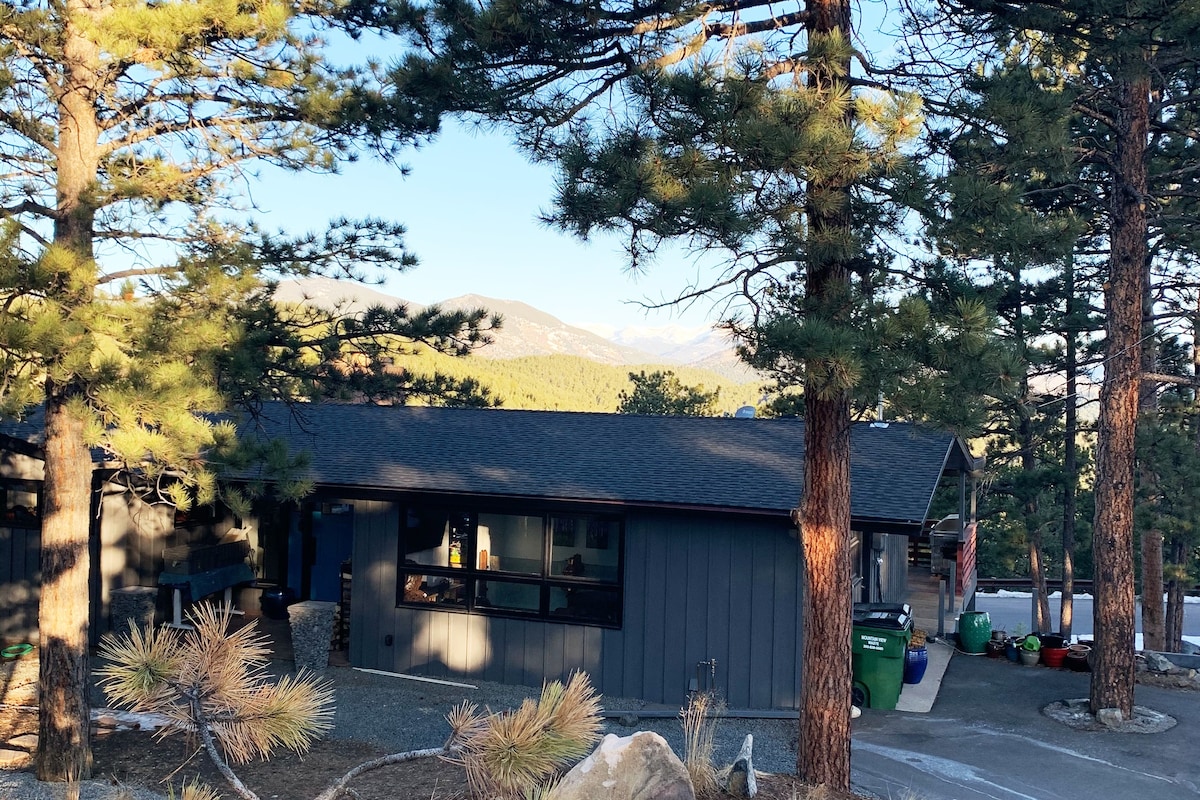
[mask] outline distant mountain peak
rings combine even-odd
[[[494,342],[477,352],[477,358],[502,359],[541,355],[571,355],[610,365],[678,364],[708,368],[738,382],[754,380],[755,374],[737,358],[734,345],[725,331],[710,327],[672,324],[663,326],[636,325],[619,328],[604,325],[572,326],[552,315],[519,300],[505,300],[474,294],[467,294],[433,304],[448,310],[483,309],[503,316],[503,326],[494,336]],[[374,305],[393,305],[404,303],[414,311],[423,307],[361,284],[324,278],[282,281],[274,297],[284,302],[309,303],[326,308],[336,307],[339,301],[346,310],[359,310]]]

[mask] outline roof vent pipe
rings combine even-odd
[[[877,420],[871,423],[871,428],[888,428],[888,423],[884,421],[884,396],[882,391],[880,391],[878,396],[877,411]]]

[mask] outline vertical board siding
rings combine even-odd
[[[719,653],[726,654],[731,652],[731,630],[730,601],[731,591],[743,591],[746,587],[745,581],[732,579],[730,566],[733,547],[731,537],[707,537],[707,555],[708,561],[707,580],[708,608],[705,629],[705,659],[714,658]],[[729,657],[722,663],[718,663],[717,686],[725,698],[729,698]]]
[[[792,538],[775,537],[774,560],[775,589],[772,601],[773,607],[771,681],[771,706],[777,708],[798,708],[800,660],[795,657],[799,640],[798,620],[801,616],[800,571],[799,554]]]
[[[11,641],[36,641],[38,629],[38,617],[40,590],[40,533],[39,529],[12,527],[0,527],[0,623],[0,640]]]
[[[750,708],[751,665],[749,658],[751,651],[751,631],[750,627],[752,579],[752,553],[750,549],[731,541],[728,565],[731,583],[725,602],[729,610],[727,627],[729,645],[725,661],[726,689],[729,705],[734,708]]]
[[[665,696],[664,689],[665,658],[678,658],[680,654],[675,650],[667,650],[668,656],[664,652],[664,643],[669,615],[667,605],[670,585],[672,589],[679,587],[678,570],[673,581],[667,558],[667,545],[671,535],[656,535],[650,526],[628,525],[634,529],[631,535],[645,539],[646,581],[639,589],[637,584],[627,582],[625,589],[627,594],[642,595],[644,612],[641,630],[626,627],[626,636],[641,638],[637,652],[630,654],[633,661],[641,666],[641,679],[631,687],[634,691],[628,696],[645,698]],[[683,622],[678,610],[671,621],[674,626],[680,626]]]
[[[392,503],[356,501],[355,581],[351,631],[351,658],[357,666],[456,678],[475,678],[534,686],[584,669],[602,694],[682,705],[700,661],[716,660],[716,687],[734,708],[795,708],[800,650],[800,600],[802,583],[798,542],[787,534],[787,522],[773,523],[715,516],[632,513],[626,518],[623,624],[620,630],[536,620],[497,617],[396,606],[398,506]],[[395,632],[392,647],[382,645],[383,632]]]
[[[749,706],[756,708],[770,707],[771,698],[770,678],[774,660],[773,646],[774,638],[775,556],[773,542],[769,537],[754,537],[749,545],[752,549],[752,570],[749,576],[751,606],[748,620],[750,631],[750,649],[743,655],[750,663],[751,676]]]
[[[709,605],[711,595],[708,552],[712,537],[678,537],[679,546],[684,553],[681,565],[686,575],[686,616],[689,624],[682,626],[684,637],[683,650],[685,661],[695,664],[710,659],[708,637],[712,617]]]
[[[881,598],[884,603],[902,603],[908,594],[907,576],[908,536],[892,534],[887,534],[883,536],[884,542],[884,559]]]

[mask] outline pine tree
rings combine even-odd
[[[1073,142],[1092,168],[1103,210],[1095,226],[1106,256],[1104,263],[1105,358],[1097,439],[1093,552],[1095,575],[1095,647],[1090,697],[1091,710],[1116,709],[1125,717],[1132,713],[1134,680],[1134,617],[1133,500],[1134,444],[1141,371],[1142,304],[1151,263],[1151,232],[1163,223],[1157,215],[1178,198],[1195,192],[1181,188],[1176,178],[1194,172],[1194,161],[1177,160],[1169,170],[1151,171],[1151,137],[1180,135],[1175,119],[1189,120],[1194,112],[1194,95],[1180,79],[1194,71],[1198,21],[1193,6],[1174,1],[1152,7],[1137,3],[1000,4],[986,0],[944,1],[937,4],[943,20],[961,41],[969,39],[983,48],[1018,49],[1022,62],[1058,74],[1062,91],[1070,96],[1072,113],[1085,122]]]
[[[0,8],[0,116],[5,128],[0,287],[5,313],[0,328],[0,409],[9,415],[40,401],[45,411],[44,477],[41,551],[39,779],[86,778],[90,770],[87,687],[89,537],[94,447],[131,471],[129,486],[170,484],[166,492],[174,502],[208,501],[217,488],[208,460],[231,455],[233,427],[210,416],[228,409],[227,397],[252,408],[259,398],[337,392],[347,385],[358,396],[401,396],[415,387],[377,370],[384,352],[416,337],[448,349],[467,349],[485,337],[486,315],[374,313],[355,319],[286,316],[269,303],[271,277],[289,274],[362,276],[364,267],[413,265],[397,225],[379,220],[334,220],[325,233],[294,236],[264,232],[245,220],[242,186],[258,164],[327,172],[367,147],[388,158],[401,143],[431,131],[414,106],[381,122],[382,94],[370,68],[341,68],[325,59],[323,37],[364,21],[338,18],[336,3],[298,7],[284,2],[67,0],[51,3],[9,3]]]
[[[648,373],[644,371],[628,373],[632,388],[629,392],[622,390],[619,394],[618,413],[637,414],[695,416],[715,416],[720,389],[708,393],[703,386],[685,386],[671,370]]]
[[[553,4],[508,0],[473,5],[449,0],[435,3],[425,25],[431,56],[410,58],[393,76],[400,91],[419,95],[434,84],[444,88],[448,110],[471,112],[508,124],[532,156],[557,164],[561,177],[549,222],[581,236],[614,231],[623,235],[631,269],[648,269],[660,244],[679,240],[725,265],[710,281],[681,289],[676,301],[685,302],[713,292],[745,296],[756,310],[735,323],[760,361],[803,382],[806,421],[805,484],[798,515],[806,577],[798,771],[804,780],[844,789],[849,785],[851,585],[849,555],[849,442],[851,398],[873,343],[861,335],[860,323],[882,298],[866,290],[880,272],[870,247],[876,234],[898,222],[892,199],[919,190],[920,178],[899,151],[922,124],[915,97],[865,91],[881,87],[869,78],[854,77],[850,4],[841,0],[816,0],[788,8],[734,2],[631,5],[603,0],[572,0]]]

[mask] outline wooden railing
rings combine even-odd
[[[978,591],[995,591],[1000,589],[1021,590],[1032,590],[1032,581],[1028,578],[992,578],[978,577],[976,587]],[[1074,585],[1074,592],[1090,593],[1092,589],[1092,580],[1075,580]],[[1058,579],[1047,579],[1046,583],[1049,591],[1060,591],[1062,587],[1062,581]]]

